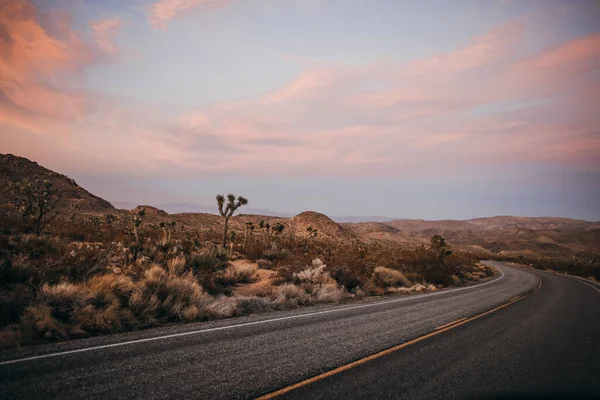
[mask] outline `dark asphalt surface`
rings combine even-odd
[[[281,398],[287,399],[360,398],[447,399],[482,398],[513,398],[519,396],[534,398],[600,398],[600,292],[575,279],[533,271],[543,279],[543,286],[532,295],[505,308],[464,325],[363,365],[291,392]]]
[[[600,293],[582,282],[569,278],[499,266],[504,275],[486,284],[426,295],[394,298],[340,305],[331,305],[204,323],[180,325],[140,332],[83,340],[0,353],[0,398],[87,398],[246,398],[258,396],[311,377],[430,332],[441,325],[488,310],[534,288],[538,283],[537,275],[543,276],[544,284],[538,292],[499,311],[356,368],[289,393],[287,397],[320,398],[462,398],[466,396],[510,390],[560,389],[598,391],[600,327]],[[77,352],[7,363],[12,360],[50,355],[67,351]]]

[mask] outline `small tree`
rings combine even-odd
[[[101,225],[101,221],[99,217],[95,216],[93,216],[89,218],[90,223],[93,227],[97,227]]]
[[[133,231],[135,238],[135,244],[133,250],[133,262],[136,262],[141,246],[140,239],[138,229],[142,223],[143,219],[145,215],[145,209],[141,208],[139,211],[135,212],[135,209],[131,211],[132,215]]]
[[[279,222],[276,222],[271,228],[274,235],[277,235],[282,233],[285,227],[284,225]]]
[[[242,196],[238,196],[236,202],[236,197],[232,194],[227,194],[227,203],[224,195],[217,195],[216,198],[220,215],[225,218],[224,230],[223,234],[222,245],[225,248],[227,239],[228,223],[229,219],[233,214],[235,210],[244,205],[248,204],[248,200]]]
[[[436,254],[442,262],[445,258],[450,256],[453,252],[451,247],[447,245],[444,237],[436,234],[431,237],[431,248]]]
[[[111,213],[107,214],[105,214],[104,217],[106,223],[109,229],[112,228],[113,223],[117,220],[115,219],[117,219],[115,215]]]
[[[35,235],[39,236],[47,225],[59,214],[57,207],[61,197],[57,190],[52,183],[45,179],[40,179],[36,176],[33,180],[25,182],[24,184],[16,184],[20,192],[17,202],[20,211],[24,221],[30,219],[33,225]]]
[[[248,243],[252,236],[253,230],[254,232],[255,227],[253,223],[253,222],[249,222],[251,221],[245,223],[244,240],[244,249],[248,244]]]
[[[78,214],[80,210],[80,205],[75,203],[71,203],[69,209],[69,219],[71,223],[74,223]]]
[[[312,227],[313,226],[308,226],[306,230],[307,232],[307,239],[312,239],[318,236],[318,230]]]

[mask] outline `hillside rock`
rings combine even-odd
[[[114,207],[107,201],[90,193],[78,185],[73,179],[43,167],[34,162],[27,159],[10,154],[0,154],[0,185],[3,189],[0,193],[0,206],[8,208],[12,207],[18,195],[11,188],[11,183],[18,183],[30,180],[37,176],[41,179],[45,179],[51,182],[61,195],[61,199],[58,205],[58,209],[67,209],[72,204],[76,204],[80,206],[81,211],[87,211],[100,212],[110,210],[114,210]]]
[[[291,218],[289,222],[292,232],[298,236],[306,236],[308,226],[318,230],[318,237],[322,238],[339,239],[356,239],[356,235],[349,229],[335,222],[324,214],[311,211],[305,211]]]
[[[144,209],[145,212],[147,216],[168,216],[169,214],[163,210],[157,208],[152,206],[144,205],[139,205],[133,210],[136,214],[137,213],[143,209]]]

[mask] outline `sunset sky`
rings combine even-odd
[[[309,209],[332,215],[379,215],[403,218],[444,219],[499,215],[558,216],[600,220],[600,5],[599,1],[513,0],[493,1],[285,0],[48,0],[40,1],[0,0],[0,152],[21,155],[69,176],[91,192],[106,199],[154,205],[178,202],[212,205],[215,194],[232,192],[249,198],[251,207],[294,213]]]

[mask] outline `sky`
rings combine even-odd
[[[211,205],[217,192],[247,196],[252,207],[290,213],[313,210],[332,215],[381,216],[430,219],[463,219],[496,215],[557,216],[600,221],[600,2],[593,0],[457,0],[453,1],[321,0],[0,0],[0,152],[21,155],[75,179],[82,187],[108,200],[156,205],[172,203]]]

